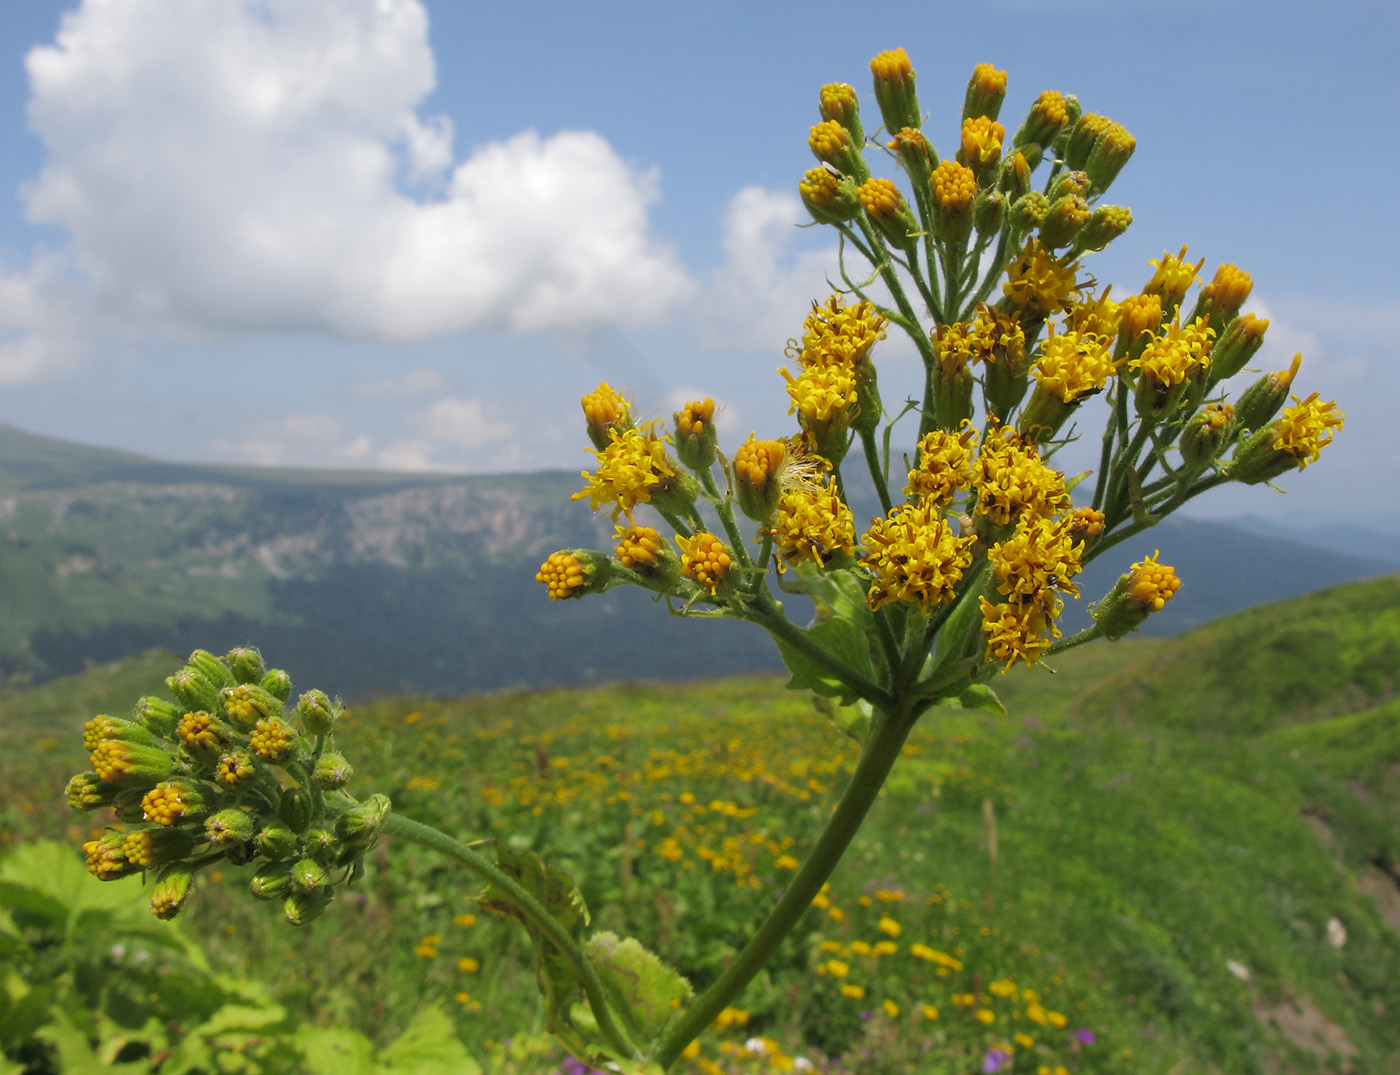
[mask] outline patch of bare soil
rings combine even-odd
[[[1343,1058],[1342,1072],[1352,1071],[1350,1060],[1358,1052],[1341,1027],[1328,1018],[1305,994],[1276,1003],[1268,1003],[1255,996],[1254,1013],[1261,1025],[1274,1028],[1290,1045],[1309,1051],[1323,1061],[1334,1054]]]

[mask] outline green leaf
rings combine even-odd
[[[861,698],[854,690],[832,674],[830,670],[816,658],[776,633],[771,636],[776,641],[785,664],[792,675],[786,686],[790,689],[811,690],[820,695],[840,699],[843,704],[852,704]],[[849,668],[867,679],[873,679],[869,649],[865,634],[849,619],[829,619],[802,633],[816,645]]]
[[[308,1027],[299,1029],[295,1041],[307,1075],[376,1075],[373,1045],[367,1037],[355,1031],[342,1028]]]
[[[539,986],[546,1003],[547,1029],[572,1051],[583,1051],[587,1043],[572,1022],[570,1006],[581,994],[581,986],[573,966],[567,955],[524,915],[510,894],[494,885],[489,885],[479,901],[482,910],[520,921],[529,935],[536,955]],[[576,885],[568,875],[544,862],[532,851],[516,852],[498,843],[494,843],[497,865],[541,904],[572,939],[577,940],[589,919],[587,908]]]
[[[807,594],[816,604],[816,619],[818,623],[837,618],[849,620],[863,627],[868,626],[873,616],[868,604],[868,583],[851,569],[823,569],[808,561],[801,561],[791,566],[789,577],[782,584],[783,591]]]
[[[970,710],[983,710],[998,715],[1006,715],[1007,711],[992,687],[982,684],[972,684],[959,694],[946,697],[939,700],[937,705]]]
[[[385,1075],[480,1075],[480,1067],[457,1038],[450,1020],[437,1006],[422,1010],[395,1041],[379,1053],[379,1071]]]
[[[609,931],[591,936],[585,947],[585,953],[610,993],[629,1008],[649,1038],[654,1038],[673,1015],[673,1001],[688,998],[692,993],[691,985],[683,976],[633,938],[620,938]]]
[[[869,734],[869,730],[873,719],[873,706],[869,702],[862,699],[852,704],[840,705],[831,699],[818,696],[813,699],[816,708],[843,734],[854,740],[857,744],[864,746]]]
[[[27,1040],[50,1018],[49,1005],[56,988],[52,983],[31,988],[15,970],[9,970],[0,989],[0,1053],[11,1051]]]

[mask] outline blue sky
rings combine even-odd
[[[180,460],[478,471],[586,466],[576,400],[602,378],[634,392],[642,409],[660,416],[699,394],[721,401],[724,442],[788,432],[781,351],[834,264],[832,241],[818,228],[801,229],[795,182],[813,162],[805,142],[823,82],[852,82],[873,114],[868,58],[898,44],[911,53],[932,142],[951,153],[964,86],[978,61],[1010,71],[1003,121],[1013,129],[1040,89],[1060,89],[1132,130],[1139,149],[1109,198],[1134,209],[1131,231],[1089,265],[1124,294],[1147,280],[1146,260],[1189,243],[1193,257],[1236,263],[1254,275],[1253,309],[1272,320],[1262,366],[1276,369],[1303,352],[1298,388],[1340,400],[1349,422],[1317,467],[1284,480],[1288,497],[1251,489],[1199,506],[1202,513],[1327,517],[1364,501],[1395,517],[1400,455],[1390,432],[1400,387],[1397,213],[1386,183],[1397,171],[1400,15],[1383,4],[1057,2],[968,4],[491,4],[372,0],[109,0],[79,4],[35,1],[9,9],[0,43],[0,419],[33,431]],[[881,359],[886,400],[914,391],[918,372],[908,349],[888,341]]]

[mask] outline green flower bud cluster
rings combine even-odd
[[[222,658],[200,649],[165,684],[172,698],[151,696],[138,699],[129,720],[100,714],[84,725],[84,745],[91,753],[91,770],[71,777],[66,792],[70,807],[88,812],[109,806],[123,829],[109,831],[83,845],[90,872],[104,881],[154,869],[157,876],[150,906],[158,918],[171,919],[185,906],[197,871],[218,862],[257,866],[250,888],[256,898],[282,900],[285,919],[296,926],[318,917],[332,898],[334,886],[358,875],[362,856],[376,844],[391,806],[383,794],[358,802],[345,791],[354,769],[333,744],[333,729],[343,707],[320,690],[304,692],[291,707],[292,684],[287,672],[267,669],[258,650],[241,646]]]

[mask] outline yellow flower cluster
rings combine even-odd
[[[656,566],[664,555],[665,541],[659,531],[651,527],[639,526],[625,527],[617,526],[615,534],[615,554],[622,565],[635,570],[643,570]],[[581,569],[577,580],[570,588],[583,584]],[[555,597],[553,586],[547,582],[550,587],[550,596]],[[538,576],[537,581],[547,581]]]
[[[1032,237],[1007,267],[1007,281],[1002,285],[1004,294],[1019,314],[1023,324],[1038,321],[1056,312],[1068,312],[1082,293],[1077,281],[1078,264],[1057,258],[1036,239]]]
[[[616,428],[608,430],[608,445],[602,450],[589,449],[598,459],[597,473],[581,472],[589,486],[573,495],[572,500],[587,498],[595,511],[605,504],[613,504],[612,517],[614,521],[624,512],[630,519],[637,504],[650,502],[654,491],[677,473],[667,454],[665,442],[655,434],[655,423],[650,423],[646,429],[631,428],[620,433]]]
[[[1319,458],[1321,450],[1331,442],[1334,430],[1342,429],[1346,414],[1337,410],[1335,401],[1318,403],[1319,393],[1313,392],[1303,401],[1294,396],[1295,406],[1285,409],[1279,417],[1276,433],[1272,443],[1274,448],[1291,456],[1297,461],[1300,470]]]
[[[282,759],[291,754],[294,748],[292,729],[280,720],[271,719],[258,722],[254,728],[249,743],[250,748],[260,757],[274,761]]]
[[[1108,346],[1109,337],[1090,332],[1069,331],[1048,337],[1031,372],[1036,381],[1066,404],[1102,390],[1115,368]]]
[[[676,540],[681,550],[682,575],[695,581],[714,595],[732,567],[732,560],[730,552],[720,539],[707,531],[700,531],[690,537],[677,536]]]
[[[1141,373],[1158,389],[1168,389],[1184,383],[1209,365],[1211,343],[1216,333],[1204,318],[1198,318],[1184,327],[1175,320],[1146,345],[1141,356],[1129,364],[1130,368]]]
[[[974,483],[977,490],[976,512],[990,518],[995,523],[1004,525],[1014,521],[1024,510],[1040,514],[1050,514],[1069,504],[1062,474],[1044,464],[1035,445],[1022,438],[1015,430],[994,424],[982,445],[974,471]]]
[[[573,595],[585,582],[582,562],[572,553],[558,551],[549,555],[535,576],[536,580],[546,586],[549,598],[553,600],[565,599]]]
[[[971,562],[975,536],[959,537],[953,533],[937,504],[903,504],[886,517],[874,519],[870,529],[861,539],[867,553],[860,561],[873,575],[868,597],[871,608],[876,609],[891,600],[907,600],[918,604],[923,615],[929,615],[940,605],[953,598],[956,585]]]
[[[834,479],[830,479],[825,487],[798,485],[784,490],[780,495],[778,505],[767,533],[772,535],[780,557],[780,568],[784,562],[807,560],[821,566],[835,553],[852,554],[854,549],[854,520],[851,512],[838,493]]]
[[[1160,611],[1182,585],[1171,566],[1158,563],[1156,559],[1160,551],[1155,551],[1152,555],[1132,564],[1127,589],[1129,601],[1142,611]]]
[[[955,492],[969,487],[973,477],[973,450],[978,435],[969,421],[964,421],[961,433],[955,435],[938,429],[926,434],[919,444],[917,466],[908,472],[908,482],[903,491],[906,496],[915,497],[926,503],[947,506]]]
[[[933,170],[930,182],[935,203],[946,213],[954,214],[967,211],[976,192],[976,178],[972,169],[954,160],[946,160]]]
[[[141,804],[145,821],[166,826],[175,825],[190,808],[188,797],[181,787],[173,783],[160,783],[143,796]]]

